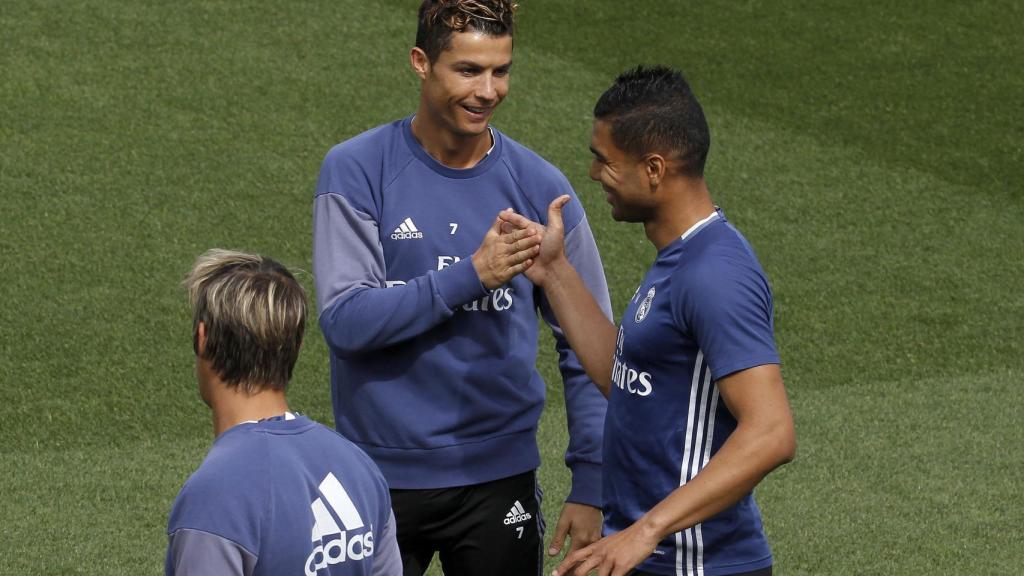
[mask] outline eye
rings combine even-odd
[[[508,75],[510,71],[509,68],[500,68],[495,70],[494,75],[498,77],[504,77]]]

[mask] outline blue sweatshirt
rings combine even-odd
[[[535,432],[545,398],[545,384],[535,367],[538,331],[537,309],[554,331],[565,392],[570,441],[565,460],[574,473],[569,501],[599,506],[602,432],[606,403],[569,348],[541,292],[521,275],[495,290],[484,289],[470,259],[501,209],[510,207],[534,221],[545,222],[549,203],[563,193],[575,197],[564,209],[567,255],[609,317],[610,307],[602,265],[584,213],[567,180],[554,166],[493,128],[494,149],[472,169],[459,170],[443,166],[424,151],[411,132],[411,117],[363,133],[332,148],[323,162],[314,203],[314,268],[321,327],[331,351],[332,396],[336,428],[375,459],[392,488],[439,488],[477,484],[532,470],[540,464]]]
[[[169,545],[164,569],[167,576],[191,576],[200,575],[249,576],[291,574],[350,576],[401,576],[402,570],[388,488],[376,467],[365,454],[332,430],[301,416],[288,419],[281,417],[236,425],[218,436],[200,468],[188,479],[174,502],[168,523]]]

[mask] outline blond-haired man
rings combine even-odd
[[[165,567],[166,575],[185,576],[199,574],[238,575],[315,574],[397,576],[401,571],[387,485],[377,468],[363,452],[335,432],[289,410],[285,395],[301,346],[306,319],[306,293],[286,267],[263,256],[213,249],[199,257],[185,282],[192,310],[196,372],[201,398],[212,410],[215,441],[203,463],[185,484],[174,503],[168,524],[169,544]]]

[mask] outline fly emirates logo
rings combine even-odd
[[[653,390],[653,378],[650,373],[636,370],[625,363],[621,358],[623,354],[624,336],[623,330],[620,326],[618,333],[612,375],[612,383],[619,388],[631,394],[643,397],[650,395]]]
[[[311,535],[312,541],[317,544],[307,559],[304,567],[306,576],[316,576],[318,572],[332,565],[348,561],[360,561],[373,555],[373,536],[372,526],[367,528],[353,502],[344,488],[333,474],[329,473],[319,485],[319,491],[322,497],[316,499],[310,506],[315,520]],[[327,507],[333,510],[343,527],[339,527],[338,523]]]
[[[510,286],[502,286],[490,291],[486,296],[468,303],[462,305],[462,309],[466,311],[473,312],[503,311],[511,309],[513,305],[513,288]],[[437,260],[437,270],[442,270],[462,260],[457,256],[439,256]],[[405,285],[407,282],[396,280],[388,280],[385,285],[389,287]]]

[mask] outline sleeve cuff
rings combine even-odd
[[[480,280],[470,258],[466,258],[450,266],[434,273],[435,285],[440,296],[449,310],[453,310],[459,306],[486,295],[487,291]]]
[[[572,466],[572,488],[565,502],[570,502],[592,506],[596,508],[602,508],[602,489],[601,466],[597,464],[579,462]]]

